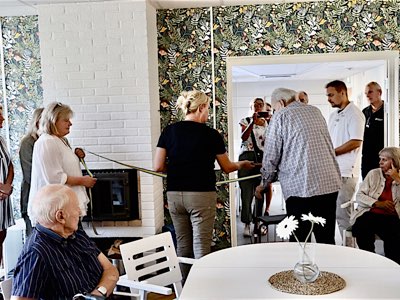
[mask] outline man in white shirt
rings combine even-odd
[[[336,217],[340,232],[343,239],[343,230],[347,229],[350,225],[350,208],[342,209],[341,204],[351,200],[354,194],[360,171],[361,148],[363,139],[365,119],[364,115],[358,107],[348,99],[347,88],[344,82],[336,80],[329,83],[325,86],[327,94],[328,100],[332,107],[339,108],[330,115],[328,126],[329,131],[335,151],[337,161],[340,169],[342,180],[342,186],[339,192],[337,202]]]

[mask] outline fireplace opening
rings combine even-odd
[[[83,217],[83,221],[122,221],[139,220],[139,203],[138,174],[137,170],[131,169],[101,169],[99,170],[93,170],[92,172],[97,181],[93,188],[91,190],[92,200],[88,205],[88,209],[87,216]],[[91,202],[93,204],[93,208],[91,207]]]

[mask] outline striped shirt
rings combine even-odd
[[[326,122],[319,109],[313,106],[304,104],[299,102],[293,102],[274,114],[268,127],[266,133],[263,164],[261,171],[263,178],[265,184],[274,180],[277,171],[278,177],[281,184],[283,194],[285,199],[293,196],[298,197],[311,197],[336,192],[340,189],[341,183],[340,173]]]
[[[15,224],[13,215],[13,211],[11,203],[11,197],[7,197],[0,202],[0,230],[3,230]],[[2,137],[0,137],[0,182],[5,184],[8,174],[9,166],[11,162],[10,155],[7,149],[6,143]]]
[[[32,233],[24,247],[20,255],[15,270],[12,291],[12,295],[16,296],[39,299],[71,299],[75,294],[85,292],[90,292],[95,289],[102,275],[103,270],[98,258],[100,251],[81,228],[73,235],[66,239],[57,234],[49,229],[37,224],[36,228]]]

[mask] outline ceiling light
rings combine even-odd
[[[261,77],[266,79],[271,78],[289,78],[298,74],[294,73],[291,73],[289,74],[264,74],[258,75]]]

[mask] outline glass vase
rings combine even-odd
[[[318,277],[320,272],[318,267],[315,263],[315,250],[316,248],[314,244],[310,243],[304,247],[299,247],[299,260],[295,266],[293,272],[296,279],[303,283],[310,283],[315,281]]]

